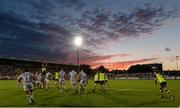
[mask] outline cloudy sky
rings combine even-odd
[[[19,59],[40,60],[40,61],[45,60],[49,62],[73,64],[76,64],[76,48],[73,42],[75,36],[83,36],[83,44],[80,49],[80,63],[88,64],[94,67],[101,65],[108,67],[110,61],[110,69],[126,69],[130,66],[136,64],[159,63],[163,63],[163,67],[165,70],[169,69],[171,70],[176,69],[176,56],[180,56],[180,0],[7,0],[1,0],[0,7],[0,57],[10,57]]]

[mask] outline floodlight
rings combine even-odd
[[[79,37],[75,37],[74,42],[76,46],[81,46],[82,42],[82,37],[78,36]]]

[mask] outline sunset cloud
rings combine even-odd
[[[109,64],[109,62],[102,62],[90,63],[93,67],[97,67],[101,65],[103,65],[107,68],[108,68],[110,64],[110,68],[113,69],[126,69],[130,66],[136,64],[140,64],[144,63],[151,62],[157,59],[158,58],[143,58],[145,59],[141,59],[135,60],[127,61],[113,62]]]
[[[113,5],[108,5],[108,0],[63,0],[32,0],[28,1],[20,0],[9,0],[8,2],[5,0],[1,0],[0,8],[0,56],[5,57],[14,57],[20,59],[40,60],[45,59],[50,62],[59,62],[76,64],[76,49],[72,43],[72,39],[74,38],[74,34],[78,33],[82,35],[84,40],[85,46],[82,46],[81,58],[81,62],[90,64],[93,66],[103,64],[104,61],[110,58],[130,56],[130,55],[125,53],[105,55],[100,55],[95,50],[102,49],[106,50],[107,44],[111,42],[113,43],[120,42],[124,39],[133,39],[137,37],[144,33],[151,33],[157,30],[167,21],[171,19],[179,18],[180,12],[178,6],[169,6],[169,2],[162,5],[160,3],[154,4],[150,2],[145,3],[141,3],[141,5],[134,5],[130,10],[126,2],[122,4],[118,2],[119,4],[112,0],[110,0]],[[133,61],[112,63],[112,67],[118,67],[122,64],[128,66],[132,64],[148,61],[151,61],[148,59],[144,59],[138,60]],[[119,7],[125,7],[126,11]],[[166,48],[166,52],[171,50]]]

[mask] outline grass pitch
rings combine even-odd
[[[51,81],[49,91],[45,91],[44,89],[35,89],[34,92],[34,96],[35,104],[33,105],[28,105],[26,98],[23,91],[23,88],[16,88],[16,81],[14,80],[4,80],[0,81],[0,106],[3,107],[22,107],[32,106],[32,107],[36,106],[59,107],[69,106],[67,107],[76,106],[95,106],[100,107],[98,106],[115,107],[113,106],[120,107],[149,107],[147,106],[156,107],[179,107],[180,103],[180,80],[168,80],[168,86],[173,93],[174,93],[176,97],[176,101],[172,101],[168,98],[170,97],[165,93],[164,98],[159,98],[159,85],[155,85],[153,80],[110,80],[108,84],[109,88],[110,88],[108,91],[104,92],[100,91],[96,91],[95,93],[92,92],[93,86],[93,81],[89,81],[89,83],[87,87],[87,91],[86,95],[85,93],[80,95],[76,94],[73,94],[70,83],[68,82],[66,83],[68,90],[68,92],[60,92],[57,90],[55,85],[53,81]]]

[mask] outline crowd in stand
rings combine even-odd
[[[153,77],[152,73],[128,73],[128,71],[124,70],[122,71],[118,71],[120,72],[115,71],[112,71],[108,73],[109,80],[110,79],[153,79],[154,75]],[[0,80],[5,79],[16,79],[18,75],[19,75],[23,72],[25,68],[24,67],[20,67],[9,65],[0,65]],[[180,72],[178,73],[174,71],[166,71],[161,73],[163,74],[163,75],[168,78],[169,77],[176,77],[180,76]],[[53,76],[56,71],[60,71],[61,69],[60,67],[56,68],[58,67],[50,67],[46,70],[49,71]],[[41,67],[34,67],[34,69],[31,65],[30,69],[32,73],[40,72],[41,71]],[[74,67],[63,67],[64,71],[68,74],[72,69],[76,70],[78,68]],[[95,74],[91,71],[92,74],[86,74],[90,77],[91,77]]]

